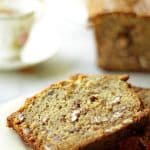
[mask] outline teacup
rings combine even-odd
[[[0,3],[0,59],[15,59],[20,57],[21,52],[27,41],[34,23],[35,23],[37,10],[34,8],[36,8],[34,2],[34,7],[31,6],[33,0],[13,0],[13,2],[10,0],[2,0]]]

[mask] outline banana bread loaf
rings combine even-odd
[[[96,37],[98,53],[98,57],[97,59],[98,65],[104,69],[111,70],[118,70],[127,71],[125,70],[134,71],[150,71],[150,41],[149,43],[150,35],[150,0],[88,0],[89,20],[90,23],[94,29]]]
[[[137,136],[133,136],[129,137],[126,139],[120,142],[115,150],[150,150],[150,117],[149,120],[144,130],[145,131],[143,131],[139,134]],[[150,108],[150,89],[134,88],[135,92],[138,93],[138,94],[142,100],[145,108]]]
[[[18,110],[8,117],[8,126],[14,129],[22,138],[26,143],[36,150],[93,150],[106,149],[123,138],[144,126],[145,122],[148,118],[149,109],[143,109],[141,102],[138,96],[128,84],[124,80],[125,78],[107,75],[78,75],[72,77],[68,80],[60,82],[51,86],[40,93],[27,100],[23,107]]]

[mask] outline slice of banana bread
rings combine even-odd
[[[115,150],[150,150],[150,117],[149,120],[144,131],[136,136],[133,136],[129,137],[126,139],[120,142]],[[145,108],[150,108],[150,89],[138,88],[135,87],[134,89],[138,94],[142,100]]]
[[[14,129],[22,138],[26,143],[36,150],[93,150],[106,149],[116,142],[127,136],[133,132],[144,126],[145,122],[148,117],[149,110],[143,110],[140,100],[138,96],[128,84],[123,80],[128,79],[124,76],[119,78],[115,76],[107,75],[78,75],[72,77],[68,80],[57,83],[52,85],[48,88],[33,97],[28,99],[22,108],[8,117],[8,126]]]
[[[98,55],[97,61],[99,66],[105,69],[112,70],[121,70],[126,71],[124,70],[139,71],[150,71],[150,41],[149,43],[150,35],[150,0],[89,0],[88,6],[89,14],[89,20],[95,32],[96,38],[97,43]]]

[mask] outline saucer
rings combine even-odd
[[[42,63],[48,60],[54,56],[58,50],[58,46],[57,48],[51,48],[49,53],[46,54],[48,55],[43,55],[43,54],[42,51],[40,51],[34,55],[34,57],[23,57],[21,59],[9,60],[4,60],[0,61],[0,70],[7,71],[24,69],[29,67],[33,67],[34,66]],[[28,58],[29,58],[29,62],[28,59]],[[26,55],[28,55],[27,53]],[[42,55],[40,55],[41,53]]]

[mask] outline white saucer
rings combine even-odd
[[[1,149],[6,150],[12,150],[12,146],[13,146],[13,150],[30,150],[30,148],[29,148],[25,145],[17,134],[11,129],[6,126],[6,120],[7,116],[8,116],[13,112],[17,110],[24,102],[26,98],[24,97],[20,98],[19,98],[13,101],[9,102],[5,104],[0,107],[0,136],[1,138],[0,143]]]

